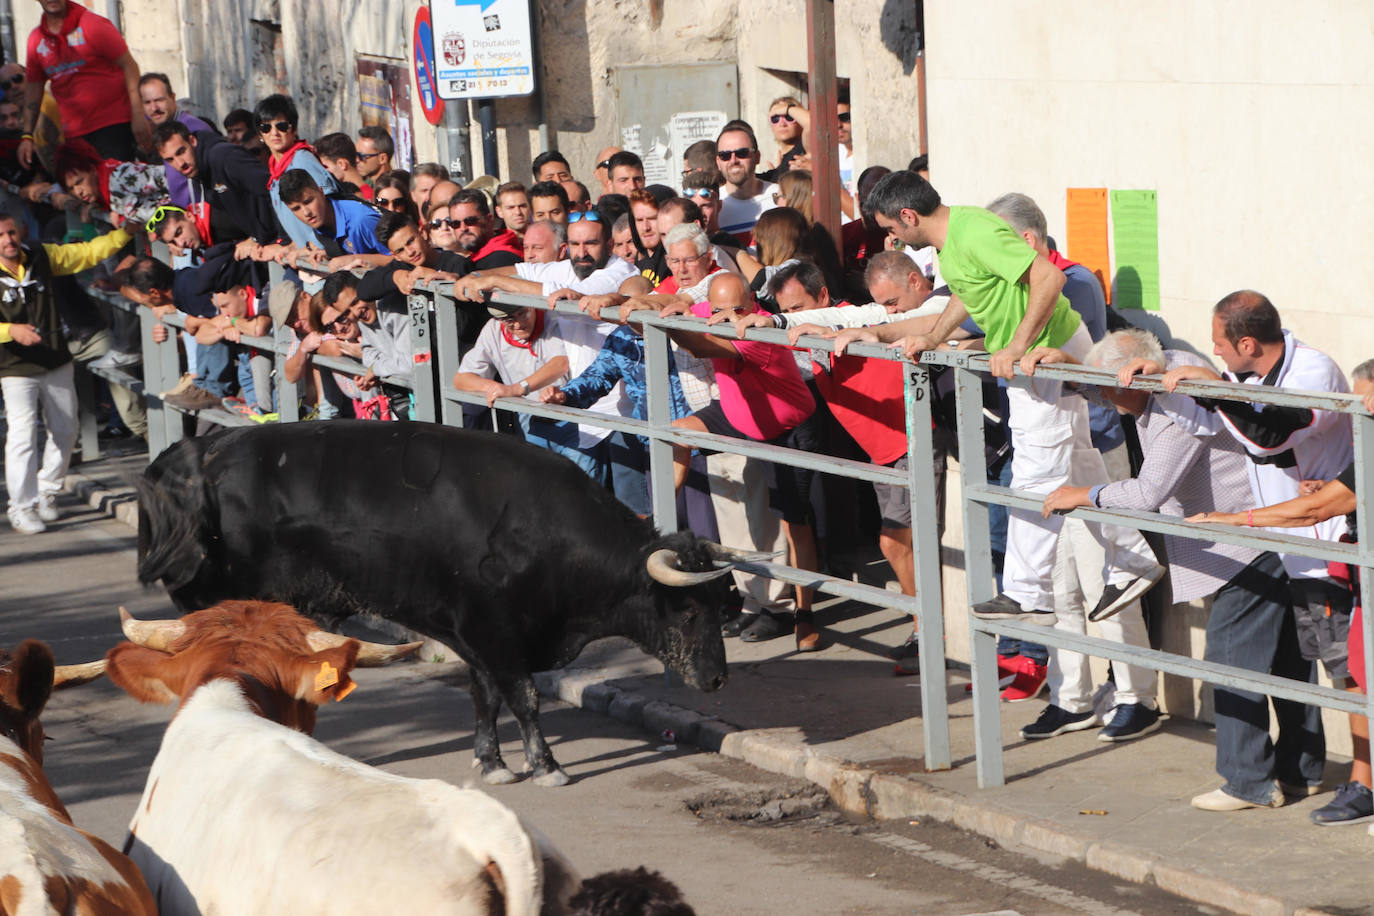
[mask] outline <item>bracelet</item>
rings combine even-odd
[[[230,326],[232,327],[236,326],[237,317],[231,317],[230,320]]]
[[[1253,516],[1254,509],[1249,509],[1247,512],[1247,523],[1249,527],[1254,527]]]
[[[34,135],[31,133],[25,133],[21,135],[21,141],[28,140],[32,142],[36,142]]]

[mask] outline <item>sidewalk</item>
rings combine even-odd
[[[797,655],[790,637],[756,645],[727,639],[731,682],[714,695],[666,685],[661,665],[621,639],[596,643],[568,668],[537,676],[541,692],[663,734],[777,773],[806,778],[827,788],[838,805],[857,816],[948,821],[1011,848],[1083,862],[1122,880],[1149,883],[1194,901],[1244,914],[1374,914],[1374,878],[1364,864],[1374,847],[1364,825],[1319,829],[1307,815],[1332,797],[1329,792],[1284,807],[1219,814],[1191,809],[1189,798],[1218,786],[1211,729],[1189,720],[1166,720],[1161,731],[1119,746],[1098,741],[1096,729],[1028,743],[1017,732],[1043,709],[1043,698],[1002,707],[1007,785],[980,791],[973,763],[973,724],[966,669],[946,671],[954,770],[924,773],[920,693],[930,677],[895,677],[886,650],[905,639],[909,620],[852,603],[831,601],[817,606],[830,645],[817,654]],[[103,500],[125,516],[134,506],[120,491],[147,459],[140,456],[102,461],[75,469],[67,486],[93,505]],[[1328,763],[1327,785],[1345,780],[1348,763]]]

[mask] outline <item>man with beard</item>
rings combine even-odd
[[[454,233],[458,252],[469,258],[469,271],[473,272],[515,265],[523,259],[523,246],[520,238],[513,230],[505,229],[493,234],[493,220],[486,195],[478,190],[461,190],[449,200],[449,221]]]
[[[717,138],[717,164],[725,182],[720,192],[719,225],[720,229],[735,236],[744,244],[748,244],[759,215],[764,211],[773,207],[773,193],[778,186],[761,180],[756,174],[759,158],[759,151],[753,130],[746,122],[737,120],[728,123]]]
[[[224,140],[212,132],[192,133],[179,121],[168,121],[154,130],[154,145],[164,161],[187,179],[192,201],[190,211],[197,220],[206,220],[216,242],[232,241],[240,245],[239,252],[245,256],[276,241],[279,231],[268,190],[269,170],[249,152]]]
[[[578,298],[584,295],[603,295],[617,292],[624,281],[637,273],[634,266],[611,252],[609,227],[595,210],[581,214],[567,229],[568,260],[542,264],[522,263],[489,271],[473,271],[455,284],[455,296],[473,302],[481,302],[483,293],[493,290],[558,298]]]
[[[211,131],[212,127],[200,118],[179,109],[168,77],[162,73],[151,72],[142,75],[139,81],[139,91],[144,115],[153,128],[172,120],[185,124],[190,132]],[[169,166],[164,166],[169,198],[174,205],[185,208],[191,203],[186,178],[177,170]]]

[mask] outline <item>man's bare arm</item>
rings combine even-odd
[[[932,321],[930,316],[911,318],[882,325],[875,325],[872,329],[883,343],[892,343],[909,336],[924,336],[938,343],[950,339],[954,333],[968,317],[968,310],[957,296],[951,295],[945,309]]]

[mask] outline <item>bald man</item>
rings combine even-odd
[[[604,148],[597,154],[594,175],[595,179],[600,183],[602,195],[612,193],[610,180],[608,159],[615,154],[623,150],[618,147],[611,146]]]

